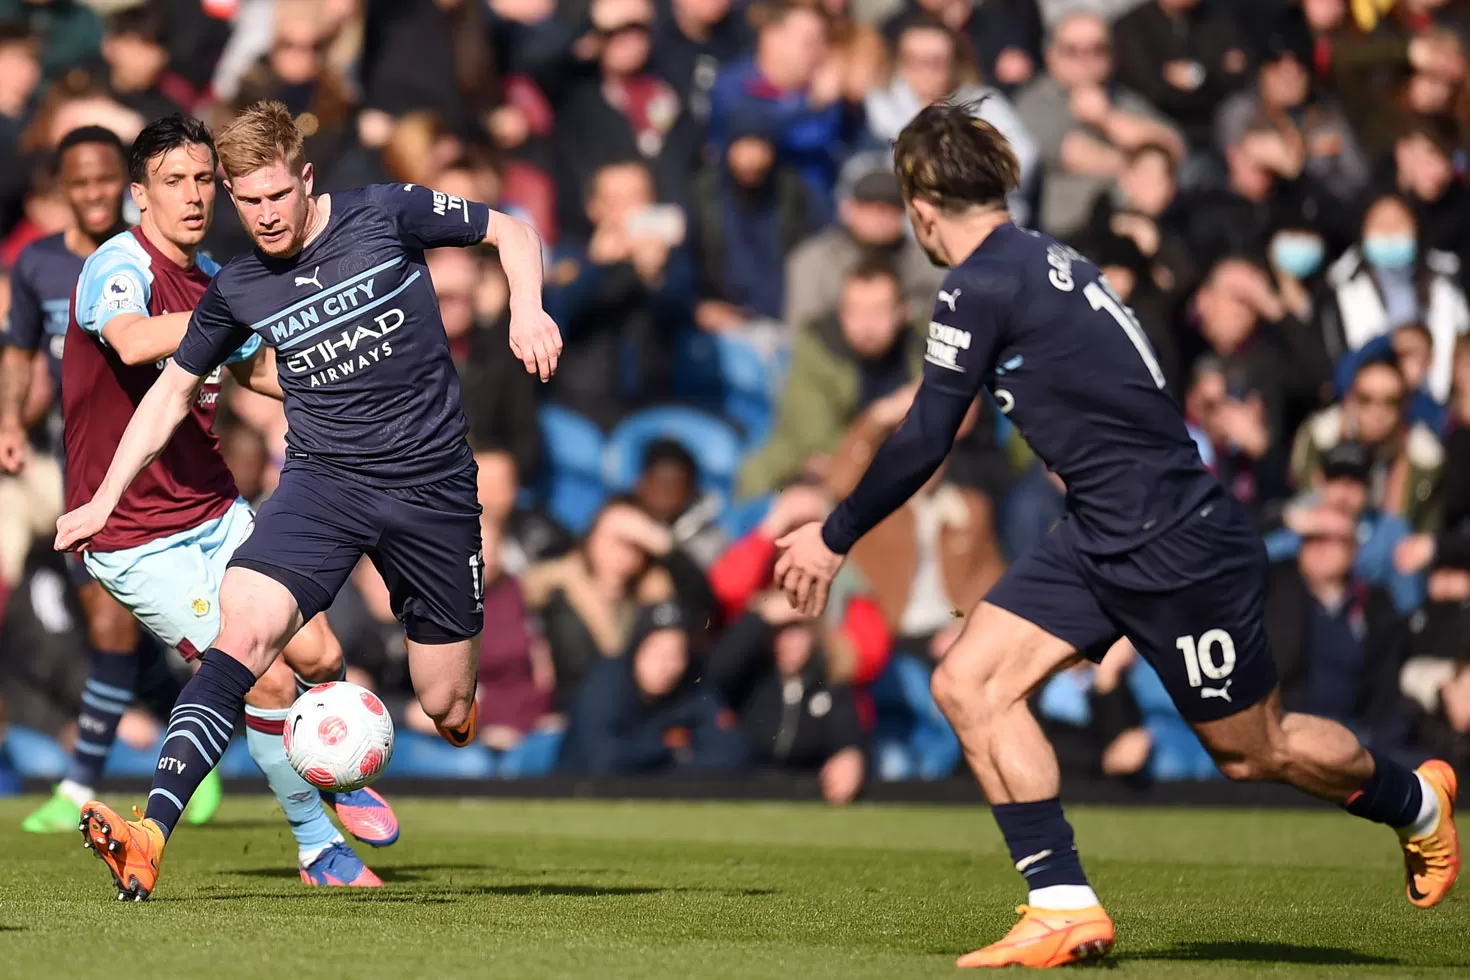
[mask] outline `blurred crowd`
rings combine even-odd
[[[1023,170],[1013,218],[1062,238],[1096,261],[1142,323],[1206,462],[1256,517],[1273,562],[1267,622],[1287,708],[1337,718],[1383,751],[1470,763],[1470,229],[1468,0],[35,0],[0,0],[0,268],[70,219],[49,152],[75,126],[100,123],[129,140],[147,120],[180,110],[218,124],[255,99],[280,98],[297,116],[322,191],[384,181],[414,182],[487,203],[532,222],[546,243],[545,303],[566,336],[560,372],[547,386],[527,377],[507,349],[507,288],[493,253],[441,250],[427,259],[461,378],[484,507],[486,628],[480,643],[481,747],[446,758],[408,691],[402,636],[381,581],[365,561],[329,613],[358,681],[380,690],[400,721],[402,765],[418,772],[490,778],[544,774],[787,769],[817,773],[829,801],[851,800],[867,780],[940,779],[960,767],[960,746],[930,697],[928,679],[975,602],[1063,513],[1066,488],[1035,459],[992,400],[977,405],[945,470],[855,549],[823,619],[803,621],[771,587],[776,538],[846,494],[912,400],[940,271],[909,237],[888,145],[924,104],[965,100],[1010,139]],[[0,479],[0,690],[11,727],[68,745],[88,662],[86,630],[48,537],[61,500],[56,476]],[[1211,778],[1214,768],[1126,640],[1101,663],[1065,672],[1036,695],[1036,710],[1070,773],[1140,781]],[[227,396],[218,434],[243,494],[257,502],[271,493],[286,447],[280,405],[237,390]],[[55,394],[40,369],[28,409],[38,459],[56,448]],[[206,247],[221,262],[250,246],[224,194]],[[146,748],[159,730],[141,711],[123,726],[123,742]]]

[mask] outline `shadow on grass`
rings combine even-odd
[[[1123,953],[1113,957],[1115,961],[1135,960],[1241,962],[1273,963],[1307,965],[1400,965],[1398,959],[1367,954],[1344,948],[1332,947],[1306,946],[1284,943],[1237,941],[1201,941],[1176,944],[1166,949],[1133,953]]]
[[[482,875],[506,873],[506,869],[493,866],[465,864],[419,864],[381,867],[375,871],[386,884],[416,884],[420,886],[416,894],[401,894],[393,900],[409,902],[426,900],[426,896],[450,894],[460,896],[559,897],[608,897],[662,894],[709,894],[742,898],[778,895],[780,889],[755,887],[743,888],[643,885],[609,885],[540,881],[495,884],[483,883],[455,883],[452,872],[476,872]],[[219,872],[219,877],[239,876],[263,879],[297,880],[299,874],[289,867],[270,866]],[[277,895],[225,892],[203,896],[210,900],[259,897],[307,898],[322,894],[322,890],[313,890]],[[385,895],[375,890],[361,894]],[[593,869],[605,874],[608,869]],[[566,874],[569,869],[558,869]]]

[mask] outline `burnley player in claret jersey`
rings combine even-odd
[[[303,623],[327,607],[363,554],[380,570],[406,634],[410,671],[419,702],[451,745],[466,746],[474,739],[475,664],[471,645],[483,622],[483,575],[475,462],[468,445],[456,374],[423,252],[441,246],[496,245],[510,285],[510,345],[531,371],[549,379],[561,349],[560,333],[541,307],[541,242],[528,226],[484,206],[410,184],[385,185],[313,197],[311,165],[303,159],[302,138],[287,108],[275,101],[248,107],[216,140],[226,185],[256,248],[228,264],[210,283],[172,360],[143,398],[93,499],[59,520],[57,547],[68,548],[108,532],[116,499],[184,422],[201,384],[242,344],[258,342],[273,347],[289,427],[287,459],[278,487],[258,515],[253,533],[235,552],[221,587],[221,631],[179,700],[231,728],[246,693]],[[217,761],[205,745],[179,740],[160,762],[144,819],[129,823],[99,803],[84,809],[89,839],[136,898],[152,892],[166,836],[204,773]]]
[[[830,584],[851,546],[922,487],[946,457],[968,409],[985,388],[1067,490],[1067,514],[1037,550],[1016,562],[975,610],[933,677],[934,696],[956,730],[1030,893],[1021,921],[1001,941],[960,958],[960,966],[1055,966],[1106,953],[1114,943],[1113,925],[1086,878],[1060,804],[1058,760],[1027,707],[1027,698],[1051,676],[1084,658],[1098,660],[1124,636],[1149,661],[1224,774],[1233,779],[1281,781],[1398,831],[1406,867],[1408,899],[1419,908],[1438,904],[1453,883],[1461,861],[1453,817],[1457,781],[1449,765],[1432,760],[1415,772],[1364,747],[1348,729],[1321,717],[1282,713],[1264,627],[1266,551],[1242,509],[1202,464],[1143,331],[1092,263],[1053,238],[1011,225],[1003,202],[1018,181],[1017,163],[1003,137],[964,106],[940,104],[925,109],[904,129],[895,146],[895,164],[917,238],[937,263],[951,268],[933,309],[923,380],[905,421],[876,454],[856,490],[821,524],[807,524],[783,538],[776,575],[798,609],[821,614]]]

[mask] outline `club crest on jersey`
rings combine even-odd
[[[204,618],[209,614],[211,607],[210,601],[202,597],[196,597],[191,601],[190,606],[191,611],[196,618]]]

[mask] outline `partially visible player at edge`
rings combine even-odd
[[[219,267],[199,250],[214,209],[216,157],[211,136],[203,124],[178,114],[148,124],[133,142],[128,169],[141,224],[104,241],[82,265],[62,359],[67,503],[75,508],[97,492],[126,427],[184,334],[191,314]],[[88,541],[83,559],[88,573],[158,638],[192,661],[219,633],[219,589],[227,560],[251,531],[254,515],[235,487],[213,430],[222,375],[214,370],[199,393],[185,402],[186,420],[177,437],[117,499],[112,524]],[[248,690],[247,741],[251,756],[266,775],[297,840],[299,874],[307,884],[373,886],[381,883],[354,854],[323,811],[323,796],[297,774],[286,759],[281,729],[298,687],[288,663],[316,681],[340,677],[342,651],[323,619],[308,626],[281,664]],[[234,728],[181,696],[171,713],[158,767],[188,770],[201,780],[213,769],[218,753],[206,765],[177,759],[181,746],[207,745],[222,750]],[[381,846],[397,839],[397,822],[381,798],[362,790],[355,798],[327,797],[351,833],[365,842]],[[131,695],[134,673],[128,658],[114,657],[103,689],[86,700],[95,715],[106,711],[110,729],[88,737],[108,742]],[[273,358],[252,342],[236,346],[224,359],[241,383],[279,399]],[[77,812],[85,826],[86,799]],[[120,880],[120,898],[131,893]]]
[[[1054,674],[1085,658],[1097,660],[1124,635],[1157,670],[1181,712],[1229,779],[1282,781],[1399,832],[1411,903],[1426,908],[1442,900],[1456,878],[1461,858],[1453,817],[1457,778],[1449,765],[1433,760],[1414,772],[1366,748],[1346,728],[1320,717],[1281,713],[1275,669],[1263,629],[1266,551],[1242,509],[1203,466],[1142,331],[1094,265],[1054,239],[1010,224],[1004,203],[1019,174],[1006,140],[963,106],[940,104],[925,109],[906,127],[895,144],[895,165],[915,233],[935,263],[951,268],[934,306],[922,384],[902,425],[876,453],[859,485],[823,522],[804,525],[782,539],[776,576],[795,606],[811,616],[822,613],[831,582],[852,545],[922,487],[946,457],[967,410],[984,386],[1068,492],[1068,513],[1037,550],[1014,564],[973,612],[932,680],[933,693],[958,735],[1030,894],[1021,919],[1001,941],[960,958],[960,967],[1056,966],[1109,951],[1115,929],[1085,877],[1060,801],[1058,760],[1027,707],[1027,698]]]
[[[56,511],[61,510],[62,478],[61,383],[64,342],[70,316],[71,299],[84,262],[105,241],[126,228],[122,213],[127,184],[127,154],[117,134],[101,126],[83,126],[65,133],[55,152],[56,177],[73,219],[66,231],[33,242],[22,251],[11,274],[12,300],[0,366],[0,473],[10,473],[56,495]],[[66,562],[83,610],[92,654],[70,766],[48,801],[25,817],[21,829],[33,833],[72,832],[78,823],[81,804],[91,797],[103,771],[121,713],[136,693],[154,714],[166,721],[181,688],[156,643],[143,636],[133,616],[88,575],[78,555]],[[30,451],[23,411],[30,393],[33,365],[43,358],[53,391],[37,452]],[[220,802],[220,779],[213,773],[191,803],[185,819],[194,824],[208,822]]]
[[[259,514],[254,532],[235,553],[221,587],[221,632],[178,702],[232,725],[246,692],[306,620],[327,607],[364,553],[377,565],[406,633],[410,673],[420,704],[452,745],[465,746],[474,739],[475,665],[471,645],[483,622],[483,575],[476,476],[456,374],[424,258],[425,248],[487,244],[498,247],[510,288],[510,345],[529,370],[549,379],[561,350],[560,332],[541,307],[541,242],[530,226],[481,205],[410,184],[381,185],[314,197],[312,167],[303,157],[302,136],[284,105],[264,101],[244,110],[216,140],[227,187],[256,249],[231,261],[209,285],[173,358],[140,404],[94,497],[58,520],[57,548],[75,548],[104,531],[117,501],[136,474],[165,448],[204,379],[243,344],[258,340],[275,348],[288,423],[288,453],[278,487]],[[85,835],[108,862],[116,881],[138,899],[154,891],[164,843],[203,773],[218,758],[208,745],[178,743],[157,771],[144,818],[129,823],[97,801],[84,806]]]

